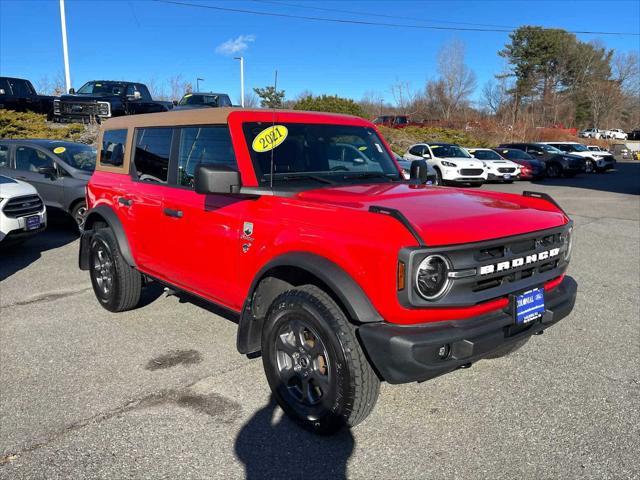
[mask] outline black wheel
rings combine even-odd
[[[557,164],[555,163],[551,163],[547,166],[546,171],[547,177],[552,178],[557,178],[561,175],[562,171],[561,167]]]
[[[444,183],[441,172],[440,171],[438,168],[435,168],[436,177],[435,180],[435,185],[441,186],[445,184]]]
[[[94,292],[101,305],[106,309],[113,312],[119,312],[129,310],[137,306],[140,300],[142,285],[142,275],[126,263],[122,256],[113,233],[109,228],[96,230],[91,239],[90,248],[90,276]]]
[[[87,210],[86,201],[80,201],[75,204],[70,213],[77,225],[79,229],[83,227],[86,216]]]
[[[339,307],[323,290],[311,285],[306,285],[283,293],[275,299],[268,312],[262,335],[262,356],[265,373],[274,396],[281,407],[289,416],[305,428],[318,433],[327,434],[335,432],[344,426],[354,426],[363,421],[373,409],[379,393],[379,380],[369,364],[355,336],[355,330]]]
[[[592,160],[594,159],[586,159],[585,164],[585,173],[590,174],[590,173],[594,173],[596,170],[596,166],[594,161]]]
[[[521,348],[529,341],[531,337],[527,337],[527,338],[517,341],[506,346],[500,347],[493,352],[483,358],[487,359],[494,359],[504,357],[509,355],[513,353]]]

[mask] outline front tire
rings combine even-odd
[[[104,308],[112,312],[120,312],[132,309],[137,306],[140,300],[142,287],[142,275],[128,264],[123,258],[113,232],[108,228],[98,229],[91,237],[89,254],[90,266],[90,275],[93,289],[97,299]]]
[[[561,176],[562,171],[561,167],[557,164],[556,163],[552,163],[547,166],[546,172],[546,176],[549,178],[557,178]]]
[[[596,165],[593,159],[586,159],[585,166],[585,173],[590,174],[595,172],[596,170]]]
[[[76,223],[79,229],[82,229],[86,216],[87,210],[86,201],[82,200],[77,202],[71,210],[70,213],[72,217]]]
[[[307,285],[284,292],[276,298],[269,309],[262,334],[262,357],[266,376],[276,401],[291,418],[303,427],[314,432],[324,434],[334,433],[344,426],[352,427],[360,423],[370,414],[377,400],[380,382],[367,360],[357,340],[354,328],[338,305],[321,289],[312,285]]]

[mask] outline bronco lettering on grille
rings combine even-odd
[[[486,275],[494,273],[507,271],[519,267],[550,259],[559,255],[560,251],[560,248],[554,248],[549,250],[536,253],[516,258],[506,261],[500,262],[496,264],[487,265],[480,267],[480,275]]]

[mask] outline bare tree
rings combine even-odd
[[[148,88],[149,91],[153,99],[160,100],[164,101],[171,100],[167,95],[165,90],[165,86],[164,82],[160,84],[156,77],[152,77],[144,82]]]
[[[260,101],[259,99],[255,93],[251,91],[245,94],[245,105],[244,103],[245,108],[256,108],[260,105]]]
[[[626,94],[635,95],[640,95],[640,71],[639,56],[637,52],[629,52],[627,53],[619,53],[613,58],[612,63],[613,77],[619,84],[621,88]]]
[[[397,80],[394,84],[391,85],[390,90],[396,106],[401,113],[408,114],[410,107],[414,102],[415,94],[412,90],[409,82]]]
[[[475,74],[465,63],[465,46],[460,40],[455,40],[450,43],[444,45],[441,49],[438,55],[438,65],[439,79],[431,84],[432,96],[438,100],[440,104],[440,108],[444,119],[449,120],[453,114],[467,105],[470,96],[476,88],[476,78]],[[429,89],[429,84],[427,87],[427,94]]]
[[[184,80],[184,78],[180,73],[169,78],[169,83],[171,100],[180,100],[185,93],[190,93],[193,91],[193,87],[191,83]]]

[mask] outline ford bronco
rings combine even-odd
[[[80,244],[79,267],[88,270],[97,299],[108,311],[119,312],[137,307],[143,287],[153,281],[213,303],[238,316],[237,348],[241,354],[261,355],[268,383],[283,410],[306,428],[325,433],[363,421],[375,406],[381,380],[391,383],[420,382],[468,366],[481,359],[507,355],[569,314],[575,302],[576,282],[565,274],[571,254],[572,220],[549,196],[530,192],[520,195],[429,186],[423,183],[424,160],[413,161],[410,181],[404,179],[388,145],[371,122],[350,116],[303,112],[220,108],[177,111],[111,119],[102,126],[97,167],[87,187],[88,211]],[[362,155],[344,155],[351,149]]]

